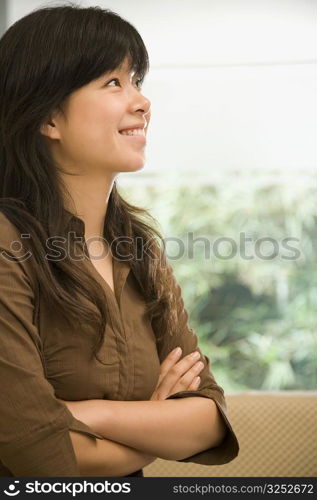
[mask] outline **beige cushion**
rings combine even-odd
[[[227,464],[210,466],[191,463],[183,463],[158,459],[144,469],[144,477],[240,477],[265,476],[272,477],[276,476],[285,477],[317,477],[317,391],[250,391],[225,394],[228,408],[228,417],[236,433],[240,446],[239,456]]]

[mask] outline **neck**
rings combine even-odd
[[[104,223],[107,211],[108,202],[113,186],[115,175],[108,178],[103,177],[71,176],[63,174],[63,181],[67,188],[67,190],[71,197],[71,201],[67,196],[67,201],[65,201],[65,208],[73,213],[82,219],[85,225],[85,239],[93,237],[103,237],[103,233]]]

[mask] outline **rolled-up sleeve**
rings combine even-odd
[[[203,354],[198,345],[198,338],[195,332],[188,324],[189,318],[188,312],[185,308],[180,285],[178,284],[171,266],[165,261],[171,287],[171,294],[174,298],[174,304],[177,310],[178,324],[178,331],[171,334],[162,336],[157,343],[157,347],[160,361],[161,363],[173,349],[179,345],[182,349],[182,358],[194,351],[199,351],[201,355],[201,359],[204,363],[204,368],[199,374],[201,381],[199,388],[193,391],[182,391],[169,395],[167,399],[190,397],[192,396],[209,398],[214,401],[226,426],[226,433],[224,438],[218,446],[210,448],[191,456],[177,461],[182,462],[191,462],[208,465],[218,465],[227,463],[233,460],[239,454],[239,443],[236,435],[228,418],[228,411],[223,388],[218,385],[211,371],[209,358]]]
[[[34,287],[26,270],[26,262],[16,261],[16,255],[8,252],[7,248],[0,247],[0,369],[1,391],[0,420],[0,459],[3,464],[15,476],[80,476],[79,470],[69,432],[71,430],[84,433],[92,437],[104,439],[93,431],[85,424],[74,418],[67,406],[55,397],[54,388],[45,377],[41,348],[41,342],[37,328],[33,322],[34,314]]]

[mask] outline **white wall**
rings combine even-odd
[[[222,64],[255,62],[290,61],[288,62],[316,59],[317,55],[317,4],[316,0],[161,0],[156,2],[149,0],[97,0],[93,1],[77,1],[82,6],[98,5],[104,8],[110,8],[125,18],[137,27],[145,41],[151,56],[153,66],[163,65]],[[53,4],[56,2],[32,0],[8,0],[9,10],[8,16],[10,24],[33,9],[41,6]]]
[[[147,164],[141,172],[127,175],[130,181],[162,173],[184,179],[186,171],[194,179],[221,175],[229,170],[267,172],[274,170],[303,172],[317,169],[316,119],[317,115],[317,0],[161,0],[157,2],[146,0],[113,0],[109,1],[81,1],[81,5],[97,5],[114,10],[136,26],[144,40],[150,54],[151,68],[144,85],[144,93],[152,100],[152,116],[147,149]],[[34,8],[53,3],[22,0],[11,0],[9,4],[9,25]],[[127,174],[121,174],[123,181]]]

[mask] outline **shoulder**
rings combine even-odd
[[[0,266],[6,268],[10,272],[27,275],[32,284],[35,285],[36,279],[34,273],[34,266],[32,266],[33,259],[32,254],[25,242],[30,239],[31,235],[21,232],[9,219],[1,210],[0,213]]]
[[[21,235],[19,231],[16,226],[12,223],[2,211],[0,211],[0,248],[8,250],[9,251],[13,251],[10,250],[12,246],[15,241],[21,241]]]

